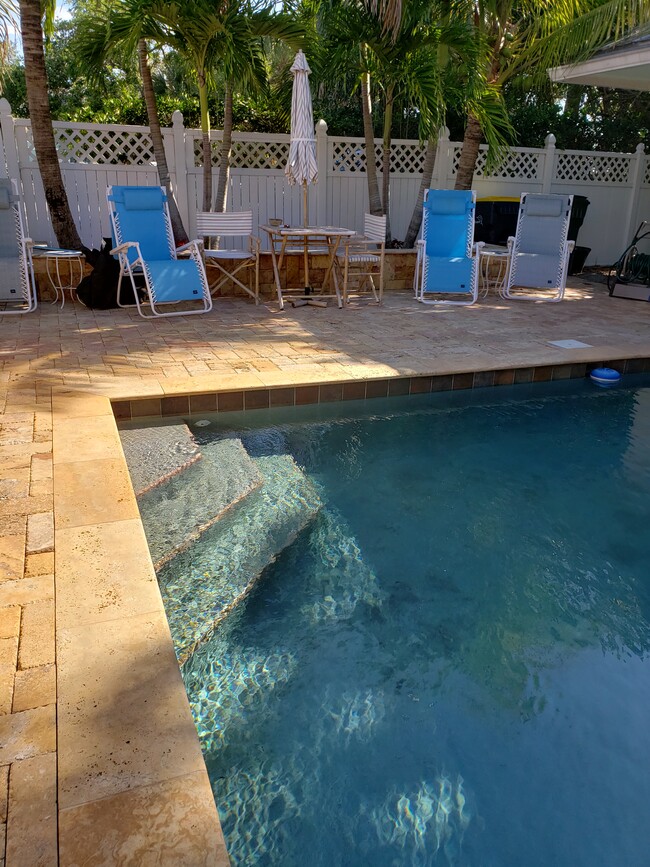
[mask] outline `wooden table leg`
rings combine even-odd
[[[341,236],[337,235],[332,237],[328,236],[328,247],[330,251],[328,264],[323,283],[323,290],[325,290],[329,283],[334,265],[336,254],[341,240]],[[338,281],[335,275],[334,284],[337,300],[338,306],[341,309],[343,305],[338,285]]]

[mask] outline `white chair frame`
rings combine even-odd
[[[19,309],[10,309],[0,310],[0,315],[18,315],[35,311],[37,305],[37,295],[34,271],[32,250],[34,245],[32,239],[26,236],[23,208],[23,204],[19,194],[16,180],[11,180],[11,208],[14,218],[17,243],[19,248],[20,280],[20,290],[24,306]],[[0,299],[0,304],[14,303],[9,299]]]
[[[343,307],[347,306],[350,294],[349,282],[351,273],[360,278],[359,289],[355,294],[363,295],[362,288],[368,286],[375,302],[379,305],[383,301],[386,228],[386,215],[378,216],[365,213],[363,234],[342,239],[342,249],[337,251],[334,270],[334,278],[338,291],[338,280],[342,280],[342,291]],[[379,287],[375,285],[374,277],[378,277]]]
[[[541,294],[547,291],[543,286],[531,293],[516,288],[517,255],[521,252],[525,252],[520,249],[520,221],[525,218],[525,213],[522,209],[526,198],[529,194],[525,192],[521,194],[519,215],[515,237],[508,237],[509,264],[505,282],[500,291],[501,296],[508,300],[528,300],[546,303],[556,303],[563,300],[566,289],[566,285],[570,255],[575,246],[575,242],[567,240],[573,196],[569,196],[568,213],[565,217],[561,232],[560,247],[558,251],[558,262],[556,286],[554,293]],[[513,287],[517,290],[512,292]]]
[[[414,279],[418,281],[415,296],[418,301],[426,305],[451,306],[472,306],[478,299],[479,260],[485,242],[474,242],[473,238],[474,232],[468,232],[466,248],[466,257],[472,260],[471,287],[468,292],[469,300],[456,301],[448,299],[426,299],[427,292],[425,290],[429,268],[429,260],[426,254],[426,236],[428,231],[429,211],[423,207],[422,237],[417,243],[416,268]],[[472,202],[476,207],[476,191],[472,191]],[[425,190],[424,201],[428,199],[429,190]]]
[[[197,212],[196,217],[197,236],[205,238],[217,238],[217,244],[222,237],[240,237],[248,239],[248,249],[210,249],[204,245],[204,254],[206,266],[216,268],[222,276],[209,287],[212,295],[219,290],[221,286],[229,280],[233,281],[259,304],[260,239],[253,235],[253,214],[251,210],[239,212]],[[249,283],[247,285],[235,275],[243,269],[246,269]],[[233,260],[237,262],[236,266],[231,270],[226,269],[220,262]],[[250,284],[251,270],[254,270],[254,288]]]
[[[113,234],[116,245],[110,252],[118,257],[120,268],[116,298],[118,306],[124,308],[137,307],[138,313],[144,318],[154,318],[193,315],[207,313],[213,308],[202,253],[202,242],[194,240],[175,248],[171,220],[167,200],[163,204],[166,235],[171,259],[177,260],[177,253],[188,252],[191,259],[195,261],[202,289],[202,309],[159,312],[156,308],[157,299],[155,289],[145,260],[142,255],[139,243],[134,241],[127,241],[122,238],[119,216],[109,197],[112,195],[113,185],[108,185],[107,190],[107,199]],[[123,276],[129,276],[136,304],[125,304],[120,301]],[[135,279],[136,275],[144,277],[147,301],[152,313],[143,313],[143,305],[140,301]],[[136,250],[136,258],[130,262],[128,254],[129,249]],[[165,305],[180,303],[176,301],[163,301]],[[163,197],[167,195],[165,187],[161,186]]]

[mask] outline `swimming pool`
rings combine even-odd
[[[282,459],[300,472],[309,513],[294,524],[251,592],[184,663],[183,671],[233,865],[531,865],[642,865],[650,848],[649,702],[650,584],[648,529],[650,518],[650,390],[646,381],[608,392],[585,383],[499,389],[277,412],[213,417],[209,426],[192,428],[204,452],[225,439],[237,438],[262,469]],[[194,568],[210,583],[226,533],[241,546],[258,544],[262,534],[243,502],[193,546],[161,569],[163,595]],[[285,493],[270,506],[295,517],[295,503]]]

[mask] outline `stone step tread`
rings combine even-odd
[[[227,511],[262,485],[262,478],[256,464],[246,451],[239,439],[229,438],[202,446],[201,460],[192,464],[181,473],[143,494],[138,501],[144,527],[154,565],[158,569],[186,548],[211,526],[221,519]]]
[[[248,593],[263,571],[283,549],[287,547],[317,514],[322,503],[313,483],[289,455],[273,455],[253,459],[264,480],[262,486],[221,519],[219,523],[203,534],[198,542],[179,554],[159,572],[159,582],[177,655],[181,664],[189,657],[197,645],[211,635],[216,624]]]
[[[165,482],[175,475],[181,472],[201,457],[200,449],[187,425],[183,424],[176,424],[167,426],[127,429],[120,430],[120,438],[130,474],[134,490],[137,496]]]

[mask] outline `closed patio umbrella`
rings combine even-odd
[[[311,72],[302,49],[296,55],[291,70],[294,76],[292,95],[290,145],[285,174],[289,184],[300,183],[303,187],[303,225],[308,226],[308,207],[307,188],[308,184],[316,183],[318,178],[316,154],[316,146],[311,95],[308,76]]]

